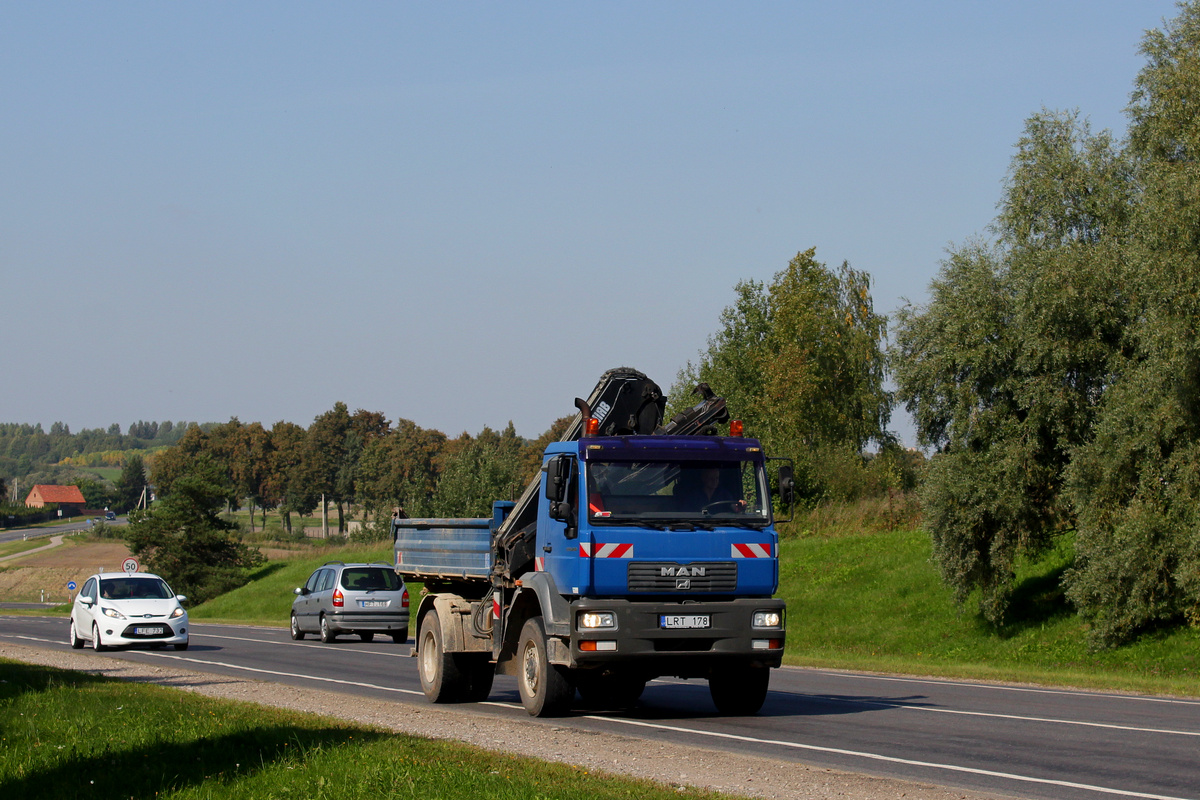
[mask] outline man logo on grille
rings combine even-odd
[[[687,590],[691,588],[691,583],[690,579],[676,579],[676,590]]]

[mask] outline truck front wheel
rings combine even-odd
[[[765,701],[769,683],[770,672],[769,668],[755,665],[741,664],[715,668],[709,680],[710,694],[720,714],[728,716],[749,716],[757,714]]]
[[[450,654],[444,652],[442,631],[440,621],[436,611],[430,610],[421,620],[418,637],[418,670],[422,689],[427,698],[433,703],[446,703],[459,701],[468,693],[470,686],[469,678],[459,670],[457,660]]]
[[[523,706],[531,716],[540,717],[558,716],[568,711],[574,696],[574,688],[568,679],[564,669],[549,662],[547,641],[541,617],[534,617],[526,621],[521,631],[518,647],[518,679],[519,691]]]

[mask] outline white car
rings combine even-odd
[[[148,573],[99,573],[88,578],[75,600],[71,612],[69,642],[74,649],[83,648],[86,639],[97,652],[110,647],[148,646],[154,648],[172,644],[176,650],[186,650],[189,644],[188,614],[181,604],[187,596],[176,595],[161,577]]]

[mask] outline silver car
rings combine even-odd
[[[332,642],[339,634],[356,634],[365,642],[372,641],[376,633],[386,633],[397,643],[407,642],[409,622],[409,595],[404,583],[393,567],[387,564],[345,563],[332,560],[314,571],[303,587],[295,588],[290,621],[292,639],[302,640],[308,632],[318,634],[323,642]]]
[[[100,573],[89,577],[73,603],[70,621],[69,642],[73,648],[83,648],[86,639],[97,652],[110,647],[148,646],[154,648],[171,645],[177,650],[187,650],[189,645],[188,614],[181,604],[188,598],[176,594],[162,578],[152,573]]]

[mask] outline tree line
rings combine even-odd
[[[0,498],[12,501],[11,492],[29,488],[36,484],[71,484],[80,481],[98,481],[97,475],[86,468],[93,467],[123,467],[129,455],[135,453],[143,455],[177,443],[189,427],[197,423],[141,420],[129,425],[124,434],[120,425],[114,423],[106,429],[83,429],[74,434],[64,422],[54,422],[48,432],[39,424],[0,423],[0,480],[7,486]],[[19,503],[25,499],[23,495],[14,499]]]
[[[218,426],[189,428],[177,445],[152,457],[150,478],[159,494],[169,496],[178,480],[201,470],[215,476],[227,506],[235,509],[247,502],[253,519],[256,512],[278,511],[285,531],[292,531],[292,514],[310,515],[324,503],[336,510],[338,532],[345,532],[349,506],[362,507],[366,521],[390,520],[392,509],[399,507],[412,516],[486,516],[494,499],[515,499],[540,466],[540,452],[551,438],[558,439],[570,418],[562,418],[535,441],[518,436],[511,422],[500,432],[487,427],[475,436],[464,433],[454,439],[435,429],[425,429],[404,418],[391,422],[383,413],[359,409],[352,413],[339,401],[332,409],[316,417],[308,429],[283,420],[268,428],[257,422],[245,424],[235,418]]]

